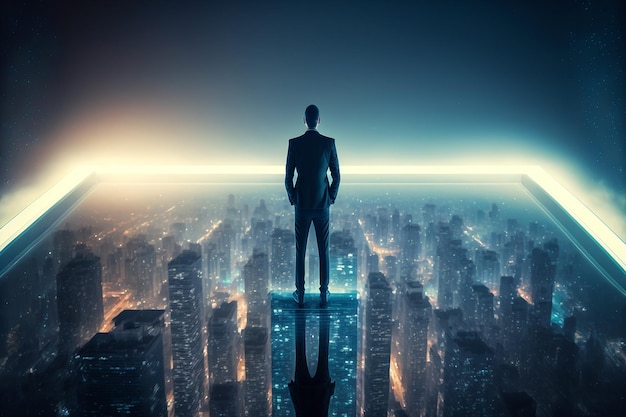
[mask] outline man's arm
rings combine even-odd
[[[285,186],[290,204],[293,205],[295,204],[295,190],[293,182],[294,175],[295,169],[295,158],[294,151],[292,148],[292,143],[290,140],[288,149],[286,165]]]
[[[338,158],[334,139],[333,138],[331,149],[331,155],[329,163],[329,167],[331,174],[332,182],[330,186],[329,195],[331,204],[334,204],[335,200],[337,196],[340,182],[340,172]]]

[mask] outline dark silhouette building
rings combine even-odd
[[[116,326],[110,333],[98,333],[75,354],[78,372],[78,416],[128,416],[167,417],[168,413],[167,409],[165,389],[163,339],[162,332],[164,310],[125,310],[114,319]]]
[[[443,417],[470,416],[495,416],[497,392],[495,388],[494,373],[494,351],[487,346],[477,333],[471,332],[459,331],[455,337],[451,340],[446,349],[443,388]]]
[[[60,353],[71,355],[76,348],[97,333],[103,321],[102,269],[100,259],[84,247],[79,247],[76,256],[63,266],[57,276],[57,304],[59,320]]]
[[[245,412],[246,416],[262,417],[271,415],[269,392],[271,385],[271,372],[268,329],[263,327],[253,327],[249,326],[244,329],[243,333],[245,357],[245,371],[246,375],[244,387],[245,397]]]

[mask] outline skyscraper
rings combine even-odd
[[[487,250],[478,250],[475,255],[476,273],[476,278],[478,282],[483,284],[493,291],[499,287],[501,274],[500,271],[500,263],[498,259],[498,255],[495,251]]]
[[[269,264],[267,254],[255,248],[252,256],[250,257],[243,270],[243,276],[245,292],[248,305],[247,312],[247,321],[248,325],[260,326],[262,327],[267,326],[269,310],[268,293],[269,295]]]
[[[359,409],[363,410],[363,417],[386,416],[389,402],[389,379],[391,344],[391,316],[392,312],[391,297],[391,288],[384,275],[379,272],[369,274],[366,286],[366,301],[364,323],[363,329],[365,333],[363,350],[364,362],[362,401]]]
[[[432,309],[428,297],[424,296],[422,283],[412,280],[405,282],[406,287],[404,293],[399,301],[399,320],[401,325],[398,334],[396,358],[405,395],[406,411],[411,416],[423,416],[426,408],[427,382],[427,358],[429,325]]]
[[[126,283],[134,294],[135,300],[139,303],[149,303],[157,296],[160,291],[160,286],[156,279],[156,256],[155,247],[147,242],[145,235],[140,235],[130,239],[126,246],[128,258],[126,260]]]
[[[294,261],[295,257],[294,252],[294,234],[293,230],[275,228],[271,237],[271,289],[274,291],[291,291],[295,286],[295,281],[294,274],[295,270]]]
[[[65,264],[57,275],[57,302],[59,318],[59,326],[60,348],[61,353],[70,354],[81,344],[88,340],[97,332],[103,321],[102,270],[100,258],[84,248],[77,252],[75,257]]]
[[[491,416],[495,415],[496,398],[497,392],[494,385],[494,353],[476,333],[472,332],[459,331],[447,345],[445,357],[443,389],[444,393],[443,404],[443,417],[470,416]]]
[[[413,223],[411,223],[406,225],[402,228],[400,249],[401,247],[401,261],[402,275],[411,275],[417,269],[418,259],[420,258],[421,254],[420,226]]]
[[[241,344],[240,337],[237,326],[237,301],[225,302],[214,308],[208,324],[208,357],[209,379],[210,386],[237,381],[237,368],[241,351]]]
[[[545,327],[549,327],[551,321],[552,301],[555,279],[555,271],[556,267],[552,260],[549,252],[542,250],[538,248],[534,248],[531,255],[531,292],[533,307],[533,316],[536,324]]]
[[[243,332],[245,355],[245,371],[246,375],[244,388],[245,396],[245,402],[244,404],[246,416],[255,417],[262,417],[271,415],[270,406],[270,399],[268,394],[271,386],[271,372],[269,348],[269,340],[267,328],[261,327],[252,327],[248,326]]]
[[[82,416],[101,416],[105,415],[126,416],[164,417],[168,416],[165,392],[164,359],[162,330],[164,310],[125,310],[114,319],[116,326],[110,333],[98,333],[74,355],[78,371],[78,414]]]
[[[334,292],[345,292],[356,291],[357,285],[357,252],[355,247],[354,240],[349,230],[343,230],[331,234],[330,239],[330,285]]]
[[[171,315],[171,322],[173,365],[173,375],[176,417],[197,417],[202,399],[204,387],[204,360],[202,342],[202,275],[201,256],[195,252],[185,250],[168,264],[169,304]]]

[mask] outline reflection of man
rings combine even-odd
[[[327,417],[331,398],[335,390],[335,382],[331,382],[329,370],[329,338],[330,318],[327,310],[320,310],[319,342],[317,368],[314,375],[310,375],[306,354],[306,339],[304,310],[296,310],[295,314],[296,346],[296,359],[294,379],[288,385],[291,397],[296,413],[296,417]]]
[[[304,270],[306,246],[311,222],[315,227],[320,263],[320,304],[325,305],[328,299],[329,267],[329,206],[334,203],[338,191],[340,180],[339,164],[334,139],[321,135],[316,129],[320,121],[318,108],[314,105],[306,107],[305,116],[306,132],[302,135],[289,141],[289,146],[287,155],[285,185],[290,203],[295,206],[296,268],[296,290],[293,294],[294,300],[302,307],[304,300]],[[330,185],[327,175],[329,168],[333,182]],[[296,184],[293,183],[294,171],[297,172]]]

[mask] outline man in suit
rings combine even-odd
[[[317,126],[320,122],[319,111],[315,105],[311,105],[306,108],[305,115],[306,133],[290,140],[287,154],[285,184],[290,203],[295,206],[296,269],[296,289],[292,295],[298,305],[302,306],[304,302],[304,275],[305,255],[308,236],[311,223],[314,224],[319,254],[320,268],[320,305],[324,305],[328,302],[329,264],[329,206],[334,203],[337,196],[340,180],[339,164],[334,139],[321,135],[317,130]],[[329,169],[333,180],[330,184],[327,175]],[[294,172],[298,173],[294,186]]]

